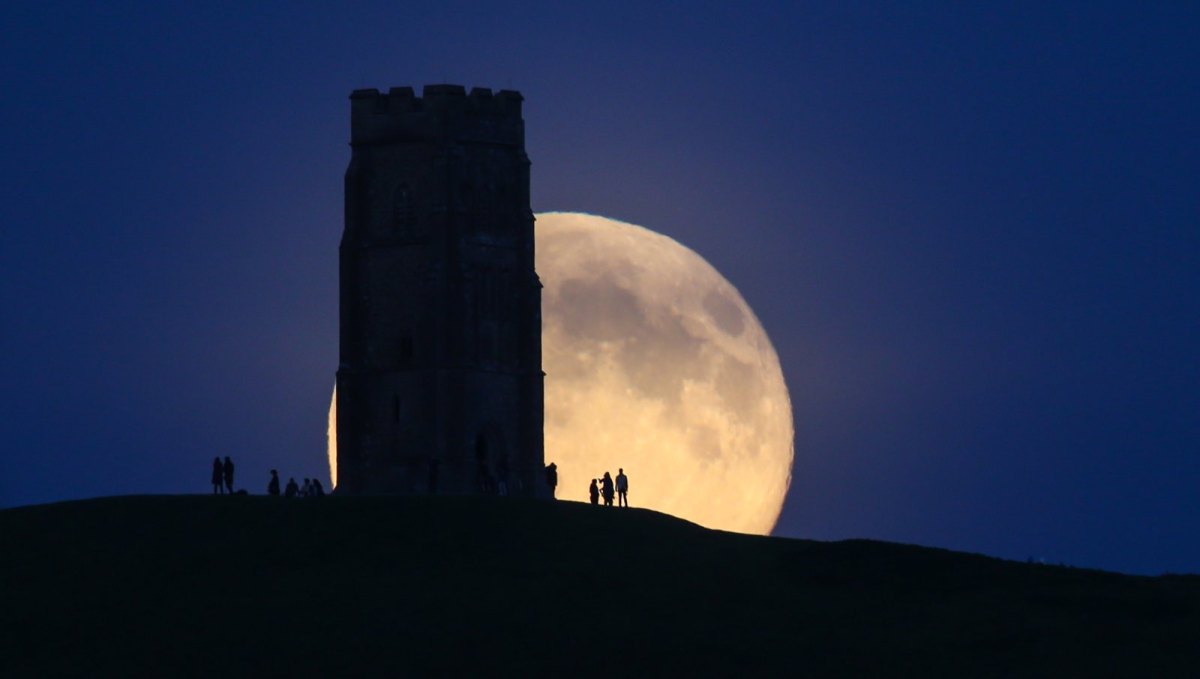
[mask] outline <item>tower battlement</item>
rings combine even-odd
[[[351,95],[351,144],[383,144],[439,137],[452,128],[469,137],[501,144],[523,144],[522,96],[518,91],[504,90],[495,93],[489,88],[474,87],[468,93],[462,85],[440,84],[425,86],[419,98],[411,87],[393,87],[385,93],[373,88],[355,90]]]

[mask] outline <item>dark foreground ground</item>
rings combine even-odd
[[[482,498],[333,498],[287,501],[269,497],[117,497],[0,511],[0,676],[400,676],[405,675],[638,676],[1200,676],[1200,576],[1148,578],[1009,562],[949,551],[864,541],[825,543],[745,536],[711,531],[653,512],[609,510],[576,504]]]

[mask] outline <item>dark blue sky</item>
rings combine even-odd
[[[594,3],[255,3],[85,3],[17,2],[0,6],[0,256],[0,507],[117,493],[205,492],[211,456],[231,454],[251,488],[273,467],[300,478],[323,470],[325,411],[336,366],[336,271],[351,89],[442,82],[523,91],[535,210],[581,210],[638,223],[671,236],[700,253],[739,288],[772,336],[791,390],[797,428],[794,482],[776,534],[819,539],[866,537],[1143,573],[1200,571],[1200,5],[1193,3],[748,3]]]

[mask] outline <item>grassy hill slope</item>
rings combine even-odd
[[[114,498],[0,510],[0,675],[363,675],[430,674],[723,676],[739,672],[816,675],[931,676],[1183,676],[1200,668],[1200,577],[1147,578],[1017,563],[948,551],[866,541],[827,543],[755,537],[711,531],[653,512],[501,498],[442,497],[282,499],[259,497],[178,496]]]

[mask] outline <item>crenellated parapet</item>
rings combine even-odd
[[[472,88],[469,93],[460,85],[441,84],[424,86],[421,97],[416,95],[412,87],[394,87],[385,93],[375,89],[358,89],[351,94],[351,145],[377,145],[444,138],[448,133],[471,142],[523,145],[522,96],[518,91],[504,90],[495,93],[489,88]]]

